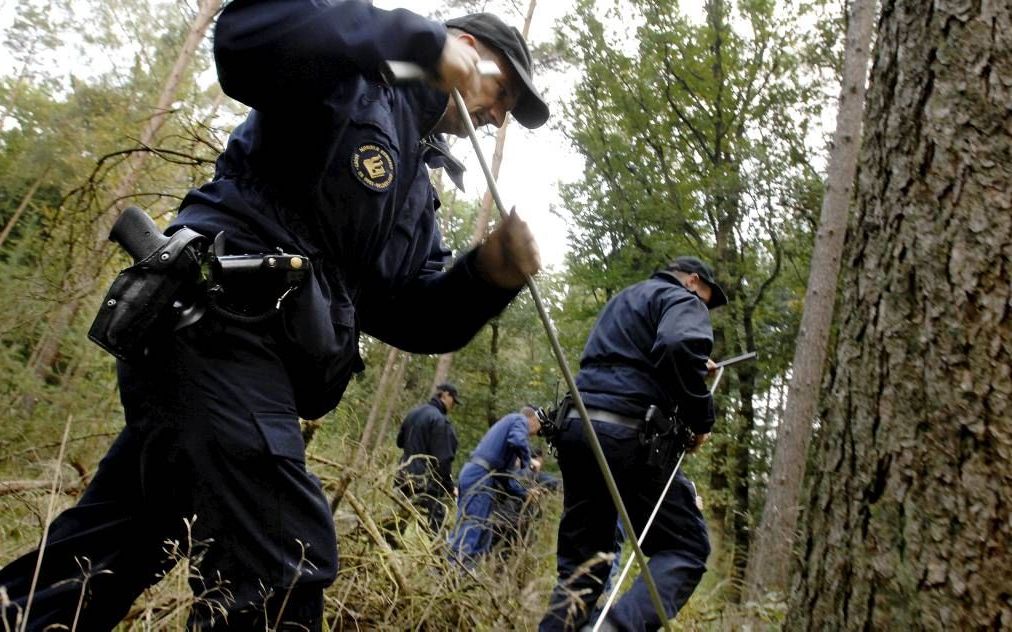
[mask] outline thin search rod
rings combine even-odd
[[[756,358],[757,355],[755,351],[744,353],[722,361],[715,364],[718,367],[724,367],[732,365],[742,361],[748,360]]]
[[[572,402],[580,415],[584,433],[604,478],[606,485],[622,521],[624,528],[634,542],[636,535],[630,518],[618,490],[617,485],[608,465],[606,459],[568,365],[550,317],[545,308],[533,278],[527,276],[526,283],[545,329],[560,368],[572,396]],[[454,89],[452,95],[460,118],[464,123],[476,154],[501,217],[505,219],[507,215],[494,178],[485,160],[466,106],[458,90]],[[647,559],[637,541],[634,545],[634,552],[642,570],[644,579],[652,602],[666,630],[671,629],[657,586],[647,564]]]
[[[631,569],[634,558],[629,558],[624,566],[618,579],[613,584],[612,589],[600,614],[591,632],[598,632],[619,593],[621,587]],[[665,499],[686,454],[686,450],[683,450],[649,518],[637,543],[641,547]],[[731,363],[730,359],[727,363],[719,363],[715,379],[710,389],[711,394],[716,390],[724,371],[724,365]]]

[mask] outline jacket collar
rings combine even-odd
[[[442,401],[437,397],[432,397],[429,403],[435,407],[445,416],[447,412],[446,408]]]
[[[697,298],[702,302],[702,298],[695,292],[686,287],[673,273],[669,271],[662,270],[653,274],[651,278],[669,282],[681,288],[693,296]]]
[[[449,101],[449,95],[442,91],[422,83],[408,85],[403,88],[408,106],[415,115],[415,119],[421,138],[429,135],[448,107]]]
[[[465,166],[451,154],[449,146],[443,134],[434,134],[422,139],[425,163],[431,168],[442,168],[456,186],[461,192],[465,192],[463,177]]]

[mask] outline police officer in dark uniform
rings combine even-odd
[[[396,442],[403,452],[396,478],[397,487],[426,512],[430,532],[437,533],[444,522],[446,509],[441,500],[452,495],[453,483],[451,470],[458,446],[458,440],[448,414],[459,401],[458,389],[453,384],[445,383],[438,386],[430,401],[411,410],[403,420]]]
[[[670,469],[649,464],[641,438],[647,411],[652,405],[690,428],[693,434],[687,449],[693,449],[705,440],[714,422],[713,403],[704,379],[712,365],[709,359],[713,341],[709,310],[726,303],[726,295],[716,283],[712,269],[695,257],[679,257],[665,270],[620,292],[605,306],[587,340],[576,382],[637,534],[641,532],[670,474]],[[589,573],[576,573],[577,569],[598,554],[615,551],[617,513],[591,449],[584,440],[582,425],[574,409],[563,423],[555,440],[564,488],[564,512],[559,526],[557,561],[559,581],[540,626],[541,631],[576,630],[586,623],[609,574],[609,564],[603,561],[592,566]],[[689,597],[702,576],[710,549],[706,526],[696,503],[693,485],[679,472],[642,546],[669,616],[674,616]],[[601,629],[609,630],[656,630],[662,625],[641,578],[615,605]]]
[[[425,140],[440,133],[464,134],[464,115],[479,125],[501,125],[508,111],[528,129],[544,124],[549,110],[531,83],[531,57],[520,33],[489,14],[470,15],[442,25],[404,10],[382,11],[360,1],[234,0],[220,13],[213,45],[219,80],[226,93],[253,108],[218,160],[214,180],[187,195],[169,232],[187,227],[211,239],[223,230],[223,254],[296,253],[308,258],[309,272],[297,290],[272,293],[252,282],[223,290],[228,309],[210,310],[198,323],[149,341],[145,352],[117,366],[127,425],[110,449],[78,504],[60,515],[51,526],[27,622],[28,630],[75,623],[81,630],[110,630],[128,611],[135,598],[176,563],[166,542],[175,542],[191,558],[194,601],[189,625],[203,629],[321,629],[324,591],[338,572],[334,523],[318,479],[307,470],[299,418],[317,418],[336,407],[352,374],[364,368],[357,351],[361,331],[410,352],[441,353],[459,348],[508,304],[540,264],[531,233],[516,215],[499,224],[484,243],[447,267],[449,252],[442,246],[436,214],[439,205],[425,166],[440,143]],[[0,569],[0,584],[11,600],[2,615],[9,623],[24,613],[39,552],[32,552]],[[379,80],[383,60],[412,61],[429,71],[435,82],[392,87]],[[452,86],[460,89],[468,111],[460,113],[447,93]],[[480,75],[478,61],[493,60],[501,74]],[[266,306],[266,313],[254,314],[250,306]]]

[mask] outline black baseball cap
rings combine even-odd
[[[514,27],[508,26],[498,17],[490,13],[475,13],[452,19],[444,24],[449,28],[455,28],[468,33],[502,53],[512,66],[524,85],[524,89],[511,113],[520,124],[529,129],[537,128],[544,124],[550,115],[548,106],[535,87],[532,80],[532,59],[526,43],[521,33]]]
[[[442,383],[436,387],[436,394],[443,393],[443,392],[447,393],[451,396],[455,403],[461,403],[461,401],[457,387],[451,383]]]
[[[715,274],[712,268],[696,257],[688,256],[682,256],[677,258],[669,264],[667,269],[670,271],[679,271],[687,273],[696,273],[702,281],[706,283],[710,288],[712,293],[708,306],[711,309],[727,304],[727,299],[726,295],[720,286],[715,282]]]

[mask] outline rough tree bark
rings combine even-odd
[[[807,501],[800,574],[792,589],[787,625],[788,629],[997,630],[1012,627],[1012,520],[1012,416],[1010,410],[1012,347],[1012,3],[890,0],[883,3],[868,97],[856,201],[846,253],[842,321],[830,391],[825,403]]]
[[[745,576],[746,600],[761,601],[770,593],[785,594],[799,511],[799,498],[831,327],[847,219],[859,151],[870,43],[876,0],[851,0],[846,38],[842,82],[833,147],[829,156],[828,177],[811,263],[804,308],[794,356],[785,416],[779,428],[763,513],[754,541]]]

